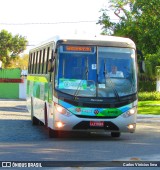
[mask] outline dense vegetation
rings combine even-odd
[[[140,79],[147,81],[155,81],[156,79],[156,71],[155,67],[160,65],[160,28],[160,1],[158,0],[148,0],[150,1],[142,0],[109,0],[109,4],[110,4],[109,8],[101,10],[102,14],[99,19],[98,24],[102,25],[103,29],[103,30],[102,34],[106,34],[119,36],[128,37],[130,38],[136,43],[137,49],[143,53],[146,67],[146,70],[144,74],[140,75]],[[110,18],[110,14],[112,11],[117,19],[118,20],[111,20]],[[140,63],[141,58],[139,56],[138,59]]]
[[[138,93],[138,97],[139,101],[148,101],[146,100],[154,101],[158,101],[159,100],[160,101],[160,92],[152,91],[154,92],[140,92]],[[160,104],[160,102],[158,103]]]

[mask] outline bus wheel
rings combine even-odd
[[[39,121],[34,115],[34,111],[33,98],[31,96],[31,117],[32,125],[39,125]]]
[[[48,136],[51,138],[55,138],[59,136],[59,135],[58,131],[52,129],[48,127]]]
[[[32,119],[32,125],[39,125],[40,122],[39,121],[37,118],[33,116]]]
[[[114,137],[120,137],[121,133],[119,132],[111,132],[111,136]]]
[[[47,128],[48,126],[48,122],[47,109],[47,105],[45,103],[44,109],[44,113],[45,123],[44,123]]]

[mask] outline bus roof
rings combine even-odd
[[[131,39],[127,38],[114,36],[104,35],[97,35],[93,36],[82,34],[84,35],[80,35],[76,34],[71,36],[66,35],[64,36],[58,35],[52,38],[52,40],[53,38],[55,42],[59,40],[71,40],[69,39],[76,40],[84,40],[99,41],[118,41],[125,42],[123,41],[127,42],[126,41],[128,42],[132,41]]]
[[[116,46],[117,43],[123,43],[121,44],[125,43],[126,45],[135,49],[136,48],[134,43],[131,39],[127,38],[114,36],[102,35],[91,36],[83,35],[75,35],[71,36],[57,36],[53,37],[55,43],[58,43],[59,41],[63,41],[67,43],[67,45],[70,41],[73,42],[73,41],[78,43],[78,41],[81,42],[85,42],[87,43],[83,45],[90,45],[88,44],[95,45],[104,45],[104,46],[108,44],[115,46]],[[114,44],[116,45],[113,45]]]
[[[76,34],[71,36],[69,35],[62,36],[60,35],[55,36],[33,48],[31,51],[39,47],[44,46],[51,43],[57,44],[61,43],[61,44],[84,45],[95,45],[104,46],[119,47],[132,48],[136,49],[135,43],[130,39],[128,38],[114,36],[102,35],[95,36],[81,35],[76,35]]]

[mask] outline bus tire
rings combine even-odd
[[[44,120],[45,118],[44,123],[45,127],[49,128],[48,127],[48,121],[47,110],[47,106],[45,102],[44,111]]]
[[[33,101],[33,97],[31,97],[31,117],[32,125],[39,125],[39,121],[34,115],[34,110]]]
[[[54,130],[50,128],[48,128],[48,134],[49,138],[55,138],[59,136],[59,135],[58,131]]]
[[[32,118],[32,125],[39,125],[40,123],[40,122],[34,115]]]
[[[120,137],[121,133],[119,132],[111,132],[111,136],[114,137]]]

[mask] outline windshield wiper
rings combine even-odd
[[[82,79],[78,85],[76,90],[74,94],[74,100],[76,100],[79,92],[80,90],[81,85],[85,77],[86,77],[87,81],[88,79],[88,75],[89,71],[88,64],[88,56],[86,59],[86,68],[83,76]]]
[[[119,102],[120,100],[120,98],[118,93],[116,89],[116,87],[115,89],[112,81],[110,77],[107,73],[106,62],[105,58],[104,60],[104,68],[105,82],[106,85],[106,79],[110,80],[109,81],[109,83],[115,95],[118,100]]]

